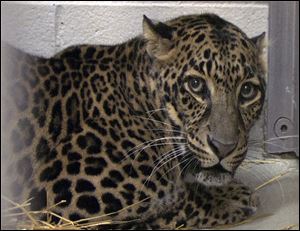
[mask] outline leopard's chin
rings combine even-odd
[[[186,174],[185,178],[185,182],[190,183],[198,183],[202,184],[206,186],[217,186],[217,187],[229,184],[233,179],[234,174],[225,170],[221,167],[218,165],[208,168],[203,168],[201,169],[197,172],[190,172]]]

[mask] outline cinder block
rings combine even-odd
[[[165,1],[161,2],[112,2],[80,2],[31,2],[5,3],[1,5],[3,35],[4,40],[31,53],[47,57],[71,45],[84,43],[93,44],[102,44],[109,45],[123,42],[131,38],[136,36],[142,32],[142,16],[144,14],[153,19],[164,21],[181,15],[192,14],[198,14],[208,12],[217,14],[240,27],[250,36],[256,35],[264,31],[268,31],[268,5],[259,3],[254,4],[244,3],[236,3],[232,2],[220,3],[199,2],[195,1],[189,2],[173,1],[169,2]]]
[[[268,6],[259,4],[254,5],[244,4],[227,4],[195,3],[176,2],[162,3],[152,3],[144,2],[142,5],[141,3],[133,4],[111,3],[111,5],[101,5],[101,3],[94,5],[82,5],[78,4],[72,5],[64,5],[58,6],[57,17],[57,49],[59,50],[73,44],[87,43],[96,44],[104,44],[109,45],[123,42],[141,33],[142,31],[142,16],[144,14],[153,19],[164,21],[181,15],[192,14],[197,14],[205,12],[210,12],[215,13],[234,23],[245,31],[250,37],[267,30],[268,26]]]
[[[51,4],[42,4],[34,3],[32,4],[3,2],[5,3],[1,3],[1,40],[9,43],[14,46],[33,54],[37,55],[46,56],[51,56],[55,51],[55,11],[56,7]]]

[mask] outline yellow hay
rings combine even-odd
[[[32,217],[30,213],[28,213],[28,212],[25,208],[25,207],[19,204],[12,201],[8,198],[4,196],[1,197],[6,200],[16,207],[17,208],[21,209],[30,220],[31,220],[34,225],[38,225],[37,221]]]
[[[269,180],[258,186],[253,190],[256,191],[262,188],[276,180],[287,174],[293,170],[295,169],[290,169],[286,171],[275,176]]]
[[[291,225],[286,226],[280,229],[281,230],[288,230],[297,229],[297,226],[299,230],[299,225],[295,224],[291,224]]]
[[[72,230],[76,229],[77,230],[91,228],[96,226],[116,224],[123,224],[128,223],[134,221],[140,221],[140,219],[131,220],[127,221],[113,221],[108,219],[103,221],[93,221],[93,220],[107,217],[114,214],[119,213],[129,208],[141,203],[150,198],[150,196],[142,200],[115,212],[98,216],[82,219],[76,221],[72,221],[53,212],[49,210],[57,206],[62,203],[65,203],[65,199],[43,210],[39,211],[29,211],[25,208],[31,204],[27,202],[29,202],[32,198],[28,200],[21,204],[12,201],[8,198],[4,196],[1,197],[13,205],[13,207],[5,210],[8,214],[4,214],[5,217],[12,217],[25,216],[30,220],[23,220],[21,224],[13,224],[17,227],[21,229],[42,230]],[[47,214],[47,221],[38,220],[32,215],[37,215],[40,214]],[[50,224],[51,216],[59,218],[59,222],[56,224]],[[22,212],[16,213],[9,213],[15,209],[21,209]],[[83,224],[78,224],[83,222],[87,222]]]
[[[257,159],[251,160],[247,159],[243,161],[242,165],[251,164],[270,164],[283,163],[288,164],[288,162],[280,159]]]

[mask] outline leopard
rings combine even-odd
[[[8,45],[4,58],[5,70],[3,74],[6,83],[3,95],[2,132],[1,139],[5,145],[2,149],[5,174],[9,179],[2,183],[3,193],[19,203],[30,199],[29,209],[34,212],[49,208],[55,216],[51,216],[50,224],[57,224],[63,218],[92,229],[163,229],[183,227],[194,229],[213,227],[240,222],[255,214],[260,201],[252,189],[235,179],[235,173],[247,155],[249,131],[261,115],[265,98],[267,69],[264,57],[266,33],[250,38],[238,27],[215,14],[206,14],[185,15],[163,22],[153,20],[144,15],[141,34],[125,42],[115,45],[98,45],[84,44],[67,47],[49,58],[33,55]],[[88,225],[91,218],[97,225]]]

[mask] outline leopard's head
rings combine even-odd
[[[194,167],[188,170],[187,179],[209,185],[221,185],[230,181],[236,170],[245,157],[247,150],[247,139],[250,129],[261,113],[265,95],[265,80],[266,70],[263,55],[265,33],[253,38],[249,38],[239,28],[215,15],[211,14],[185,16],[163,23],[155,23],[145,16],[143,24],[144,34],[147,44],[146,48],[148,53],[153,59],[152,71],[159,74],[159,83],[158,91],[166,109],[170,121],[177,126],[187,139],[184,148],[187,158],[191,159]]]

